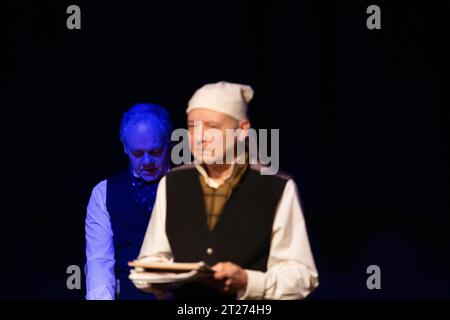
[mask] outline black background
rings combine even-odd
[[[94,184],[128,164],[118,138],[120,115],[134,103],[148,101],[162,104],[170,110],[175,127],[185,127],[185,105],[194,90],[206,83],[224,80],[251,84],[256,93],[249,111],[254,128],[280,128],[282,169],[294,176],[299,188],[321,283],[310,299],[450,298],[450,285],[448,179],[448,100],[449,83],[448,18],[449,4],[442,1],[414,3],[407,1],[309,1],[257,3],[224,1],[194,2],[151,1],[141,2],[21,2],[10,1],[2,5],[2,50],[5,54],[1,64],[1,135],[3,139],[0,188],[1,298],[82,299],[85,293],[84,278],[81,290],[67,290],[65,269],[70,265],[84,266],[84,222],[86,205]],[[366,289],[366,267],[372,264],[380,265],[382,290]],[[81,6],[81,30],[68,30],[66,9],[71,3]],[[382,30],[368,30],[366,8],[372,4],[380,5]]]

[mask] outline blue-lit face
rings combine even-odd
[[[143,123],[130,124],[124,132],[124,148],[125,152],[129,158],[130,163],[135,173],[147,182],[151,182],[156,180],[166,173],[169,167],[169,149],[166,141],[158,125],[146,122],[141,122]]]

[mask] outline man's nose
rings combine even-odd
[[[193,138],[193,140],[196,145],[200,145],[205,142],[207,142],[206,138],[203,132],[202,132],[195,134]]]
[[[196,144],[200,144],[204,142],[207,142],[207,138],[205,135],[206,130],[207,132],[207,128],[205,128],[205,125],[201,122],[195,122],[194,135],[194,141]]]
[[[205,143],[205,142],[208,143],[212,142],[215,138],[215,136],[213,132],[205,130],[204,132],[203,130],[202,137],[202,142]]]
[[[142,160],[144,165],[146,165],[153,164],[155,161],[154,157],[151,155],[147,153],[145,153]]]

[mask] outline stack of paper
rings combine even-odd
[[[202,262],[195,263],[155,262],[151,263],[134,260],[136,261],[129,262],[128,265],[135,268],[131,273],[129,277],[132,281],[142,281],[150,283],[170,283],[194,281],[203,278],[211,277],[214,272],[211,267]]]

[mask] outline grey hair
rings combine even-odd
[[[169,113],[165,108],[161,106],[156,104],[146,103],[138,103],[130,108],[123,114],[120,125],[120,140],[125,144],[125,132],[127,128],[130,124],[135,124],[143,122],[155,120],[158,125],[161,132],[169,144],[171,140],[172,128],[173,130],[172,124]]]

